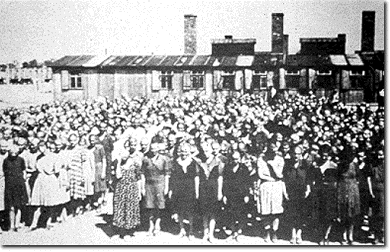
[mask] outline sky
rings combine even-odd
[[[271,51],[271,13],[284,13],[284,34],[289,34],[289,53],[295,53],[300,50],[299,38],[308,37],[336,37],[340,33],[347,34],[346,50],[348,54],[360,49],[362,10],[376,11],[375,36],[375,50],[384,50],[384,1],[372,0],[365,1],[359,0],[297,0],[274,1],[254,0],[249,1],[241,0],[184,1],[130,0],[101,1],[75,0],[56,1],[8,0],[1,0],[0,5],[0,63],[12,62],[16,60],[20,62],[36,59],[40,61],[60,58],[65,55],[79,55],[83,54],[100,55],[138,55],[162,54],[179,55],[184,52],[184,14],[197,14],[197,32],[198,54],[211,54],[211,39],[222,38],[226,35],[231,35],[235,38],[256,38],[255,51]]]

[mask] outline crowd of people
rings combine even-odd
[[[373,243],[384,242],[384,108],[372,111],[367,103],[347,107],[336,99],[318,98],[310,92],[308,95],[279,95],[265,100],[257,95],[243,95],[209,98],[196,97],[166,98],[157,100],[142,98],[101,99],[75,102],[66,101],[34,106],[24,109],[9,108],[0,111],[0,195],[1,225],[4,230],[17,231],[26,226],[30,231],[40,227],[49,228],[83,212],[95,209],[99,213],[106,204],[113,204],[112,225],[121,237],[128,239],[144,224],[150,236],[157,236],[162,229],[171,232],[165,224],[170,221],[178,227],[178,236],[193,239],[200,219],[204,239],[214,243],[216,230],[225,234],[227,238],[238,241],[250,222],[259,230],[265,242],[276,243],[282,231],[287,231],[291,244],[301,244],[303,237],[327,246],[332,233],[341,244],[353,244],[356,239],[364,241],[366,235],[374,235]],[[370,234],[363,235],[355,233],[365,223],[369,223]],[[108,194],[114,195],[110,201]],[[342,232],[336,232],[337,226]]]

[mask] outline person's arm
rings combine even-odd
[[[146,178],[144,173],[146,168],[146,160],[145,158],[142,162],[140,177],[141,178],[140,181],[141,181],[140,184],[140,190],[142,195],[145,196],[146,189],[145,191]]]
[[[223,177],[221,174],[218,178],[218,201],[221,201],[223,197],[223,189],[222,191],[223,185]]]
[[[122,162],[121,158],[118,158],[117,161],[116,173],[116,177],[117,179],[121,179],[122,178],[121,163]]]
[[[200,182],[199,180],[199,176],[197,176],[194,178],[195,182],[195,193],[196,199],[199,199],[199,186]]]
[[[367,180],[368,185],[370,196],[371,194],[372,198],[375,198],[375,196],[373,192],[372,183],[371,177],[369,176],[368,175]]]

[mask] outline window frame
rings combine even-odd
[[[233,70],[229,71],[222,71],[221,76],[223,79],[222,85],[222,89],[229,90],[234,90],[235,84],[235,78],[236,72]],[[232,78],[232,82],[227,85],[225,81],[228,80],[230,81]]]
[[[256,83],[253,85],[253,89],[256,90],[263,90],[268,88],[267,83],[267,76],[268,72],[267,71],[263,71],[253,70],[252,75],[252,83]],[[259,82],[258,82],[254,80],[258,78]],[[262,85],[263,84],[265,85]]]
[[[317,70],[316,73],[316,75],[321,76],[331,76],[332,74],[332,70],[326,70],[328,71],[321,70]]]
[[[83,86],[81,74],[75,74],[69,73],[69,89],[72,90],[81,90],[85,88]],[[75,85],[73,87],[73,81],[75,81]]]
[[[292,76],[299,76],[300,74],[300,70],[286,70],[285,75]]]
[[[161,85],[160,87],[161,89],[172,90],[173,88],[173,81],[174,71],[161,71],[160,74],[160,81]]]
[[[204,89],[205,87],[205,71],[191,71],[190,74],[191,89]],[[197,80],[198,85],[194,85],[194,80]]]
[[[350,70],[349,73],[350,76],[365,76],[365,71],[363,70]],[[353,73],[356,72],[358,73]]]

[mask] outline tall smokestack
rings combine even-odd
[[[284,64],[286,64],[286,60],[288,53],[288,49],[289,35],[283,35],[283,60]]]
[[[184,54],[196,54],[197,52],[197,43],[196,24],[196,20],[197,16],[195,15],[185,15],[184,18]]]
[[[374,51],[375,28],[375,11],[363,11],[362,14],[362,26],[361,47],[361,51],[364,52],[370,51]]]
[[[272,52],[277,53],[283,53],[283,43],[284,39],[283,34],[283,20],[284,14],[282,13],[272,13]]]

